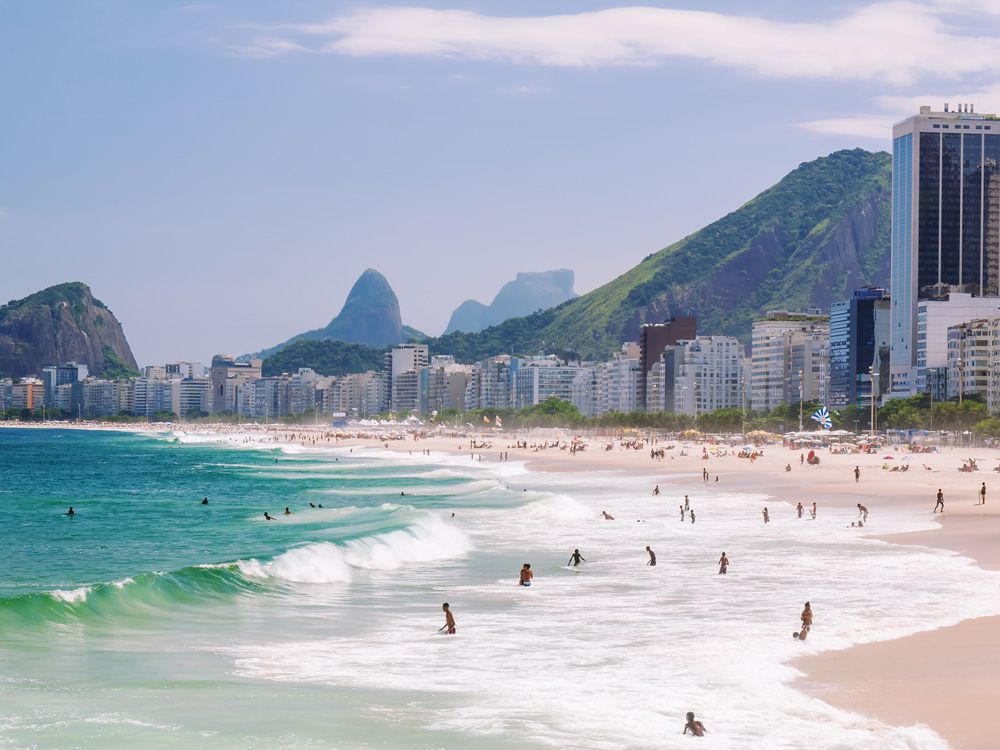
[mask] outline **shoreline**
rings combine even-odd
[[[508,449],[515,435],[500,433],[476,437],[493,445],[470,452],[468,435],[388,441],[374,434],[324,442],[314,447],[364,447],[395,452],[429,450],[455,458],[481,455],[483,463],[498,464],[500,451],[509,452],[510,460],[525,461],[529,470],[545,472],[623,471],[665,484],[664,495],[680,492],[686,481],[695,499],[701,487],[768,496],[774,502],[818,504],[820,515],[825,507],[851,507],[860,501],[871,509],[871,520],[861,535],[888,543],[933,548],[968,557],[985,570],[1000,570],[1000,494],[992,490],[994,473],[989,470],[996,457],[994,449],[946,448],[939,453],[910,455],[896,448],[886,448],[878,455],[833,455],[821,450],[819,467],[798,464],[799,453],[777,445],[764,446],[764,456],[755,463],[731,455],[702,457],[702,446],[680,441],[664,460],[651,461],[648,450],[621,450],[617,439],[588,440],[588,449],[574,455],[562,449]],[[839,708],[898,725],[927,724],[957,750],[994,748],[1000,733],[1000,719],[993,719],[988,680],[1000,665],[1000,621],[999,615],[968,620],[903,637],[799,657],[787,663],[804,674],[791,682],[791,687]],[[114,423],[13,425],[17,428],[105,430],[132,433],[183,431],[219,435],[255,432],[285,439],[272,445],[298,444],[303,436],[306,448],[316,436],[347,432],[326,426],[228,425],[137,425]],[[934,529],[878,534],[878,513],[884,508],[930,513],[938,486],[945,490],[946,510]],[[978,458],[982,471],[962,474],[956,469],[969,455]],[[987,506],[977,506],[979,482],[988,485]],[[900,465],[904,460],[913,468],[906,472],[883,471],[882,465]],[[703,467],[709,470],[710,482],[706,485],[699,479]],[[854,483],[853,465],[861,466],[861,482]],[[610,440],[616,450],[603,450]]]

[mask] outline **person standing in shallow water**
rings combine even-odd
[[[936,499],[936,504],[933,512],[938,512],[938,508],[940,508],[940,513],[944,511],[944,498],[942,489],[939,488],[937,492]]]
[[[763,518],[763,520],[765,524],[769,523],[769,513],[767,507],[764,507],[762,512]]]
[[[529,563],[524,563],[520,572],[520,576],[519,585],[521,586],[530,587],[533,579],[533,572]]]
[[[727,574],[728,569],[730,562],[725,552],[723,552],[719,560],[719,569],[718,573],[723,575]]]
[[[859,466],[856,465],[854,469],[854,476],[856,483],[858,483],[860,478],[860,471]]]
[[[583,558],[578,549],[575,549],[568,563],[574,566],[579,566],[581,562],[585,561],[585,558]]]
[[[444,625],[439,629],[439,633],[444,632],[447,634],[456,634],[456,626],[455,619],[451,611],[448,603],[442,603],[442,609],[445,614],[446,621]]]
[[[803,515],[804,509],[804,508],[801,502],[798,502],[796,507],[797,517],[801,519]]]
[[[654,552],[648,544],[645,549],[649,555],[649,561],[647,562],[647,566],[656,566],[656,556]]]
[[[794,637],[800,640],[805,640],[810,631],[813,620],[813,615],[810,602],[807,601],[800,616],[801,622],[801,628],[799,632],[793,634]]]
[[[686,715],[686,723],[683,731],[683,735],[689,732],[694,736],[699,737],[706,735],[706,730],[702,722],[695,719],[695,714],[689,711]]]

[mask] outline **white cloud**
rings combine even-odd
[[[696,59],[769,77],[847,80],[876,79],[899,84],[912,82],[928,75],[954,77],[991,72],[1000,53],[1000,38],[976,32],[965,33],[943,19],[958,7],[980,11],[988,0],[941,0],[933,5],[902,1],[872,3],[833,20],[789,22],[711,12],[645,7],[625,7],[567,15],[516,17],[491,16],[468,11],[405,7],[363,9],[340,14],[320,23],[287,25],[271,29],[276,38],[261,46],[258,40],[247,46],[273,55],[302,50],[357,56],[398,55],[497,61],[518,64],[569,67],[593,67],[662,64],[672,58]]]
[[[960,104],[971,104],[975,112],[988,113],[1000,113],[1000,84],[976,90],[941,93],[930,93],[877,96],[872,102],[881,113],[860,114],[802,122],[799,127],[825,135],[840,135],[885,141],[891,138],[891,125],[919,111],[919,107],[924,105],[931,106],[933,110],[940,111],[947,102],[953,110]]]

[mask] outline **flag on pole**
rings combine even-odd
[[[489,420],[487,416],[485,415],[483,415],[482,419],[484,423],[489,423]]]
[[[832,420],[829,412],[826,407],[821,407],[811,415],[811,419],[818,423],[821,428],[828,430],[832,428]]]
[[[495,425],[498,427],[502,427],[502,420],[500,416],[499,415],[495,415]]]

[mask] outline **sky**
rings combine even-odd
[[[15,299],[61,281],[85,281],[121,320],[140,365],[254,351],[326,323],[338,312],[354,280],[369,266],[383,272],[399,297],[404,322],[436,336],[454,308],[470,297],[486,302],[519,271],[572,268],[581,294],[606,283],[647,256],[737,208],[801,163],[842,148],[888,149],[891,125],[925,105],[968,102],[979,112],[1000,112],[1000,85],[991,74],[1000,58],[1000,0],[851,2],[727,1],[625,3],[591,0],[485,0],[396,4],[305,0],[184,3],[149,0],[0,0],[0,301]]]

